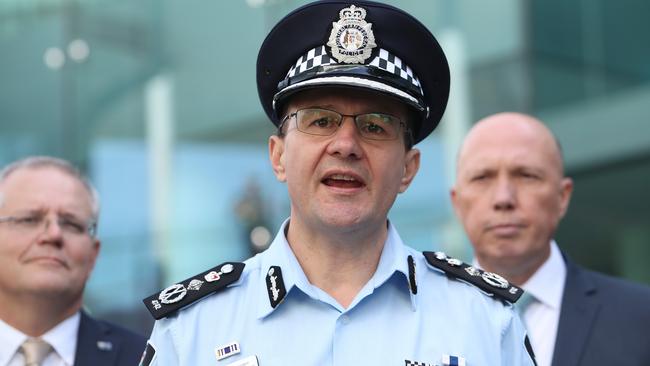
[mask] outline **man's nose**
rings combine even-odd
[[[493,194],[493,208],[496,210],[511,210],[515,208],[517,202],[516,191],[516,187],[510,179],[506,177],[499,177],[496,181]]]
[[[343,158],[361,158],[363,155],[363,150],[360,145],[361,137],[358,131],[353,117],[349,116],[344,116],[340,126],[333,136],[328,148],[328,154],[339,156]]]
[[[63,236],[63,230],[58,217],[54,216],[52,217],[48,217],[43,219],[43,223],[39,233],[39,241],[46,243],[61,243]]]

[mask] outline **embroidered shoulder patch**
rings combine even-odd
[[[155,294],[143,299],[144,304],[156,320],[163,318],[173,313],[177,310],[203,298],[208,295],[225,289],[228,285],[238,280],[242,274],[245,264],[236,262],[226,262],[200,274],[187,279],[179,283],[170,286]]]
[[[450,257],[442,252],[422,252],[429,264],[445,272],[448,276],[453,277],[476,286],[485,292],[507,301],[511,303],[515,303],[523,293],[522,289],[509,283],[505,278],[495,273],[484,271],[467,264],[455,258]]]

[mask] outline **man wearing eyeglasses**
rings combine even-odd
[[[419,169],[420,151],[411,147],[429,135],[438,123],[446,105],[449,88],[449,70],[443,51],[429,31],[412,16],[392,6],[366,1],[321,1],[305,5],[285,17],[273,28],[262,45],[257,62],[258,93],[267,114],[278,130],[269,140],[270,163],[278,180],[286,183],[291,201],[290,214],[268,250],[243,263],[227,262],[167,288],[143,301],[157,320],[145,352],[143,365],[311,365],[532,365],[534,360],[527,350],[525,332],[511,305],[522,292],[497,275],[480,271],[442,253],[421,253],[406,246],[386,216],[398,194],[406,191]],[[347,36],[360,42],[344,44]]]
[[[126,365],[138,362],[145,339],[141,336],[106,322],[94,319],[81,310],[84,287],[93,268],[100,248],[100,242],[96,235],[99,206],[98,195],[90,183],[69,162],[49,157],[30,157],[10,164],[0,172],[0,366],[105,365]]]

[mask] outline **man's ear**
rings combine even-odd
[[[419,169],[420,163],[420,150],[413,148],[406,153],[404,165],[404,172],[401,181],[399,192],[401,193],[405,192],[411,183]]]
[[[561,180],[560,195],[561,200],[560,205],[560,218],[564,217],[564,216],[568,209],[573,189],[573,182],[571,178],[566,177]]]
[[[91,272],[94,268],[100,251],[101,246],[101,242],[98,238],[93,238],[92,247],[93,252],[91,257],[92,265],[90,266],[90,270]]]
[[[461,217],[460,215],[458,198],[458,194],[457,190],[456,183],[454,183],[454,187],[453,185],[449,192],[450,196],[450,200],[452,204],[452,207],[457,217]]]
[[[284,162],[284,145],[285,143],[284,138],[274,135],[269,138],[269,158],[275,175],[277,180],[281,182],[286,182],[286,176]]]

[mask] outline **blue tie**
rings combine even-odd
[[[528,329],[529,325],[526,322],[524,315],[526,311],[531,304],[538,300],[529,292],[525,291],[516,303],[515,308],[524,326]]]

